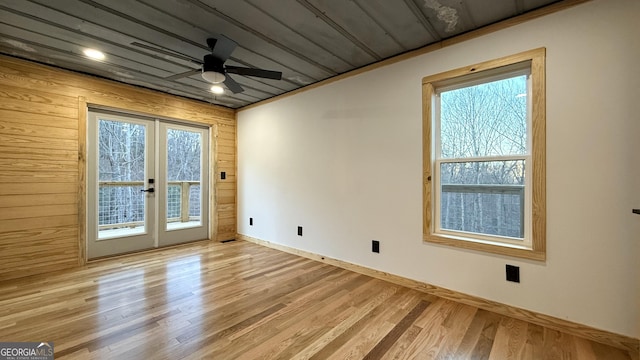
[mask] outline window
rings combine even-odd
[[[425,241],[470,249],[539,260],[545,260],[546,211],[545,195],[545,49],[541,48],[515,55],[423,78],[424,236]]]

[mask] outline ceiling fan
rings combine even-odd
[[[167,80],[174,80],[190,76],[201,72],[203,79],[214,84],[224,83],[228,89],[234,93],[239,93],[245,90],[232,78],[227,74],[235,74],[277,80],[281,80],[282,76],[282,72],[253,68],[223,65],[237,46],[236,42],[220,34],[215,38],[207,38],[207,45],[211,50],[211,54],[205,55],[202,61],[197,61],[189,57],[186,58],[201,65],[201,69],[195,69],[185,72],[172,75],[165,78]],[[176,55],[163,50],[136,42],[131,44],[141,47],[165,53],[172,56]],[[182,55],[177,57],[184,58]]]

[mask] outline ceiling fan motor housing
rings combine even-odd
[[[202,71],[205,72],[213,71],[224,75],[224,71],[223,62],[218,59],[212,55],[210,54],[209,54],[204,56],[204,62],[202,67]]]
[[[223,63],[223,61],[221,61],[212,55],[210,54],[204,56],[204,62],[202,68],[202,77],[207,81],[216,84],[225,81],[226,78]]]

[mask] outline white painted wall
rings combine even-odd
[[[634,337],[640,337],[640,216],[631,214],[631,209],[640,207],[640,21],[640,0],[595,0],[585,4],[482,37],[343,80],[238,113],[238,233],[350,262],[488,299]],[[536,262],[422,243],[421,79],[425,76],[543,46],[547,48],[547,111],[548,261]],[[505,263],[521,266],[521,284],[505,282]],[[370,253],[371,239],[381,240],[381,254]],[[304,237],[296,236],[296,226],[304,226]],[[248,217],[254,217],[254,226],[249,226]]]

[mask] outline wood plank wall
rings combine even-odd
[[[58,69],[10,57],[0,56],[0,281],[25,276],[78,266],[84,263],[84,232],[85,196],[84,191],[86,105],[96,105],[162,117],[187,120],[212,125],[212,181],[215,181],[212,217],[212,239],[217,240],[234,239],[236,232],[236,123],[234,110]],[[220,180],[221,171],[226,172],[226,180]]]

